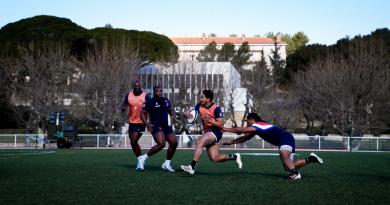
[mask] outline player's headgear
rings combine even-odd
[[[209,98],[212,102],[213,98],[213,92],[210,90],[203,90],[203,92],[202,92],[206,98]]]
[[[263,121],[261,117],[256,113],[250,113],[247,115],[247,119],[253,119],[257,122],[259,122]]]

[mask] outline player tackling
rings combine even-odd
[[[297,170],[310,163],[318,163],[322,164],[323,160],[314,153],[311,153],[307,158],[298,160],[294,162],[295,148],[295,141],[294,137],[290,133],[271,124],[263,120],[258,114],[254,113],[250,113],[247,117],[247,127],[227,128],[223,128],[224,131],[236,133],[247,133],[247,134],[234,140],[223,143],[227,145],[242,143],[252,138],[256,135],[258,135],[266,141],[273,145],[278,147],[280,159],[286,171],[290,171],[290,176],[289,174],[288,179],[295,180],[301,179],[301,175]]]

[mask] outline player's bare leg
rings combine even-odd
[[[211,144],[215,142],[215,138],[213,134],[209,132],[207,132],[201,136],[198,140],[196,146],[193,159],[190,165],[184,166],[183,164],[181,167],[184,171],[190,173],[190,174],[194,174],[197,163],[200,159],[203,151],[203,147],[204,147]]]
[[[194,154],[193,160],[197,162],[200,160],[203,150],[203,148],[209,145],[214,143],[215,142],[215,138],[213,134],[210,132],[208,132],[201,136],[197,142],[196,147]]]
[[[298,159],[300,160],[296,160],[294,164],[297,170],[298,169],[299,169],[303,167],[307,164],[304,159]]]
[[[217,163],[224,162],[230,160],[235,160],[238,165],[239,169],[243,168],[242,167],[241,155],[238,153],[226,155],[227,154],[220,154],[219,151],[219,145],[217,144],[213,144],[208,146],[207,145],[207,150],[209,158],[214,162]]]
[[[166,138],[167,143],[168,141],[169,146],[167,152],[167,159],[170,160],[172,159],[175,153],[176,149],[178,145],[177,139],[175,134],[173,133],[169,134]]]
[[[170,163],[172,158],[175,153],[177,146],[178,145],[176,137],[174,133],[172,133],[167,136],[166,137],[166,141],[168,142],[169,146],[167,152],[167,156],[166,160],[161,167],[165,170],[171,172],[175,172],[175,171],[172,167]]]
[[[149,157],[160,151],[165,147],[166,143],[165,136],[163,131],[161,131],[157,133],[153,136],[155,143],[156,141],[156,145],[155,145],[147,152],[147,156]]]
[[[217,163],[223,162],[229,160],[235,160],[237,163],[239,168],[241,169],[242,167],[241,157],[239,153],[234,154],[230,154],[228,155],[219,153],[219,146],[218,144],[214,144],[215,142],[215,137],[213,133],[209,132],[207,132],[198,140],[193,160],[190,165],[186,166],[182,166],[182,169],[187,172],[191,174],[194,174],[197,162],[200,160],[202,152],[203,152],[203,147],[206,147],[209,158],[214,162]]]
[[[219,146],[218,144],[215,144],[207,146],[207,152],[210,159],[211,160],[215,163],[218,163],[223,162],[229,160],[229,156],[225,154],[220,154],[219,151]]]
[[[136,170],[142,170],[140,166],[139,159],[139,158],[141,155],[142,154],[140,146],[138,143],[139,140],[142,135],[142,133],[136,132],[131,132],[130,134],[129,132],[130,143],[133,151],[137,158],[137,163]]]
[[[280,160],[281,160],[283,164],[285,169],[289,171],[290,171],[289,179],[296,180],[301,178],[301,176],[299,172],[298,172],[292,159],[291,160],[291,155],[292,153],[288,150],[280,150],[279,152]]]
[[[163,132],[161,131],[160,131],[153,136],[154,140],[156,143],[146,154],[142,155],[138,158],[139,162],[140,169],[143,170],[144,170],[145,162],[147,159],[149,157],[153,155],[158,152],[164,148],[166,143],[165,140],[165,136]]]
[[[295,169],[295,167],[294,163],[291,159],[290,156],[291,152],[287,150],[281,150],[279,153],[280,159],[285,167],[289,170]]]
[[[322,158],[321,158],[314,153],[310,153],[309,157],[305,158],[306,159],[301,159],[296,161],[295,164],[296,169],[299,169],[310,163],[317,163],[322,164],[323,162]]]
[[[133,151],[136,156],[137,157],[138,157],[142,154],[140,146],[138,143],[139,140],[142,135],[142,133],[136,132],[131,132],[130,134],[129,132],[129,136],[131,145]]]

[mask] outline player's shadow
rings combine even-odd
[[[252,178],[254,176],[265,176],[275,178],[281,178],[286,177],[286,174],[273,173],[255,172],[238,171],[226,172],[209,172],[197,171],[196,170],[195,175],[202,176],[227,176],[227,177],[231,176],[243,178],[248,177]],[[181,176],[182,177],[186,177],[193,176],[186,173],[182,172],[184,171],[179,170],[179,172],[186,174]]]
[[[365,178],[369,177],[370,178],[374,178],[379,181],[389,181],[390,179],[390,177],[388,176],[380,175],[376,174],[372,174],[368,173],[367,174],[361,173],[350,173],[347,175],[351,176],[355,176],[359,178]]]
[[[161,166],[149,165],[146,164],[145,167],[145,171],[162,171],[162,170]],[[120,164],[117,166],[127,169],[134,169],[135,171],[136,166],[135,162],[134,164]],[[175,170],[178,171],[180,170]]]

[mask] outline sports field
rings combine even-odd
[[[299,181],[290,181],[286,180],[287,173],[283,170],[278,156],[254,156],[246,155],[242,157],[244,165],[242,170],[238,170],[235,162],[228,162],[221,164],[213,164],[207,157],[205,151],[194,177],[180,171],[173,173],[167,173],[160,168],[166,154],[165,150],[147,160],[145,172],[135,172],[135,158],[131,150],[83,150],[72,149],[68,150],[0,150],[0,204],[154,204],[390,204],[390,153],[367,153],[321,152],[317,153],[326,161],[323,165],[313,164],[301,169],[303,179]],[[174,168],[179,169],[180,164],[188,164],[192,158],[193,150],[178,150],[173,160]],[[308,152],[298,152],[297,159],[306,156]],[[251,151],[258,154],[266,151]],[[250,151],[238,151],[245,154]]]

